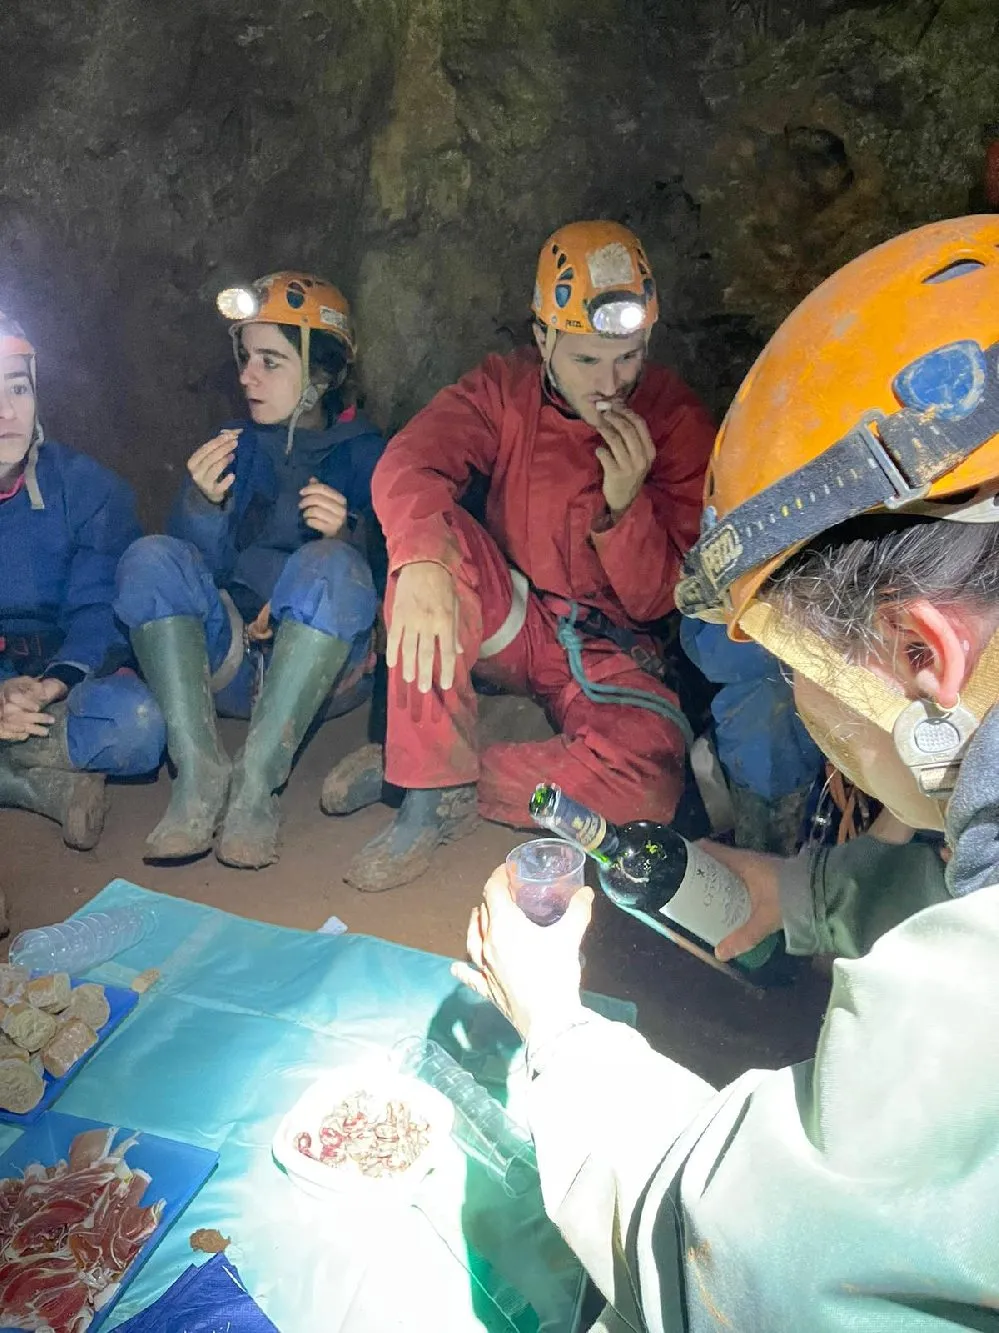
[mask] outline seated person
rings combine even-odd
[[[214,849],[221,862],[240,867],[262,867],[278,857],[279,810],[275,793],[286,781],[297,750],[313,721],[346,712],[367,697],[377,595],[363,546],[370,517],[370,478],[385,443],[374,425],[345,400],[344,387],[356,348],[348,302],[332,284],[303,273],[280,273],[219,295],[219,310],[232,321],[230,331],[250,419],[234,423],[190,455],[187,478],[170,522],[170,535],[145,537],[127,549],[119,567],[115,611],[130,631],[135,656],[167,719],[167,748],[177,772],[167,812],[147,840],[147,859],[181,859]],[[245,745],[232,767],[218,736],[215,714],[251,719]]]
[[[684,617],[679,637],[685,654],[709,681],[722,686],[711,702],[715,748],[727,782],[732,807],[736,846],[783,854],[792,854],[801,843],[807,806],[817,781],[824,775],[826,761],[798,718],[791,689],[778,660],[757,644],[732,642],[723,626]]]
[[[46,440],[37,413],[35,352],[19,325],[0,313],[0,565],[4,572],[0,606],[0,805],[34,811],[60,823],[67,846],[89,850],[99,841],[105,814],[105,775],[132,776],[155,770],[161,761],[165,737],[162,717],[149,691],[133,673],[119,669],[131,656],[112,614],[115,570],[122,552],[140,533],[131,489],[109,469],[65,445]]]
[[[442,391],[391,441],[375,474],[372,497],[389,546],[389,583],[386,596],[388,687],[387,746],[366,748],[337,765],[324,785],[323,809],[343,814],[379,800],[383,779],[406,790],[394,822],[364,848],[347,873],[348,882],[371,892],[406,883],[426,869],[436,846],[470,831],[477,816],[523,826],[535,783],[548,779],[611,819],[671,819],[684,783],[684,737],[675,695],[647,668],[656,658],[643,629],[673,609],[673,587],[685,552],[698,535],[703,478],[715,431],[705,408],[673,372],[647,362],[648,340],[659,311],[652,271],[638,238],[615,222],[570,223],[548,239],[541,251],[533,302],[535,347],[487,359],[457,384]],[[545,708],[559,735],[541,743],[495,744],[478,754],[472,671],[502,690],[530,695]],[[475,472],[490,481],[483,527],[463,508],[460,500]]]

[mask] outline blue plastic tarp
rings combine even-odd
[[[427,1177],[414,1207],[395,1205],[362,1212],[334,1196],[320,1202],[299,1192],[272,1159],[271,1142],[282,1116],[312,1081],[331,1067],[388,1051],[403,1038],[427,1033],[455,1050],[471,1047],[465,1064],[497,1089],[515,1115],[525,1076],[518,1038],[494,1010],[456,986],[447,960],[364,936],[312,934],[247,920],[115,880],[85,910],[130,903],[153,908],[157,923],[151,936],[90,975],[109,984],[128,985],[138,972],[155,966],[161,977],[66,1090],[55,1109],[215,1149],[220,1155],[219,1167],[128,1289],[108,1324],[112,1328],[155,1300],[193,1261],[188,1237],[197,1228],[214,1228],[233,1240],[228,1252],[253,1298],[283,1333],[365,1333],[394,1330],[571,1330],[582,1286],[582,1271],[543,1212],[537,1193],[513,1201],[454,1145],[444,1165]],[[633,1021],[633,1008],[610,1001],[593,1001],[604,1012]],[[0,1150],[17,1135],[6,1126],[0,1134]]]

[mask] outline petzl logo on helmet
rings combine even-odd
[[[711,532],[709,536],[698,543],[697,550],[701,566],[714,586],[732,568],[743,552],[743,544],[736,529],[732,525],[726,524]]]
[[[633,284],[636,277],[635,270],[631,255],[625,245],[620,242],[612,242],[587,255],[587,264],[592,285],[598,289]]]

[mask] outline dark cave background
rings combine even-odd
[[[213,306],[220,286],[284,267],[314,269],[340,284],[354,303],[362,346],[361,383],[369,411],[390,431],[482,355],[522,340],[537,248],[551,228],[579,216],[614,216],[639,230],[656,268],[664,315],[653,346],[721,413],[766,336],[808,290],[844,261],[885,237],[920,222],[980,208],[985,125],[999,117],[999,6],[992,0],[920,0],[850,4],[832,0],[368,0],[172,0],[13,0],[0,10],[0,308],[22,319],[39,348],[43,416],[49,433],[117,467],[137,488],[147,524],[161,523],[187,457],[239,403],[226,331]]]

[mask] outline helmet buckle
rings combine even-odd
[[[942,709],[931,700],[917,699],[908,704],[897,717],[892,732],[895,748],[900,757],[913,774],[923,794],[945,804],[953,793],[962,761],[968,745],[979,724],[978,718],[959,701],[952,709]]]

